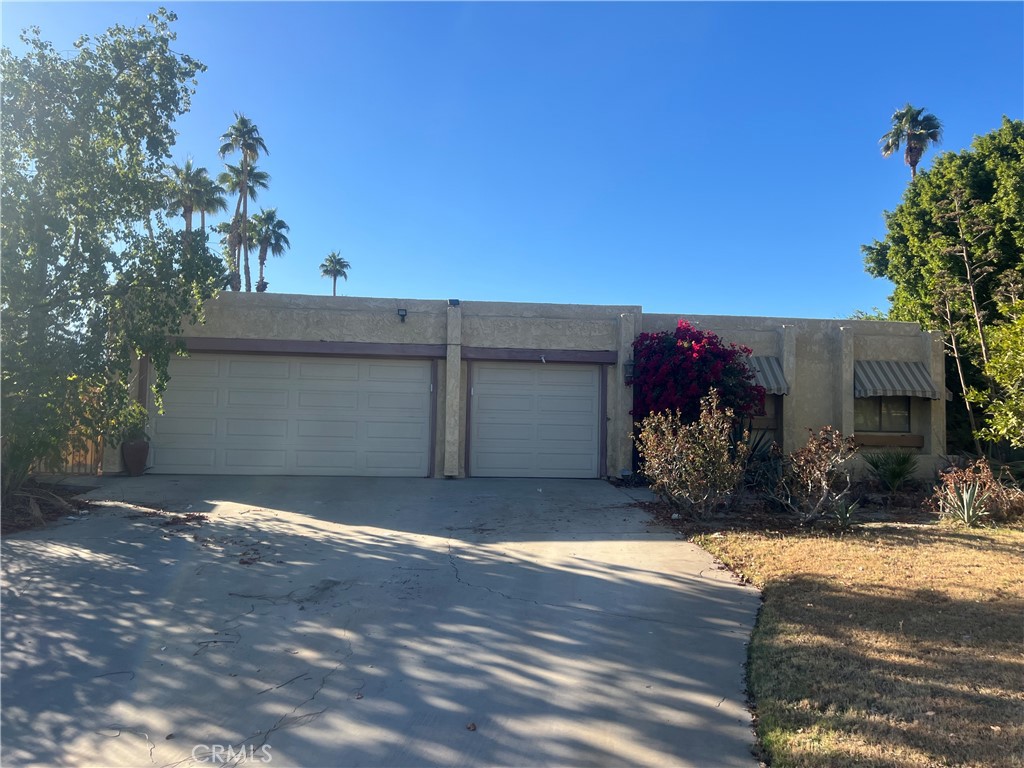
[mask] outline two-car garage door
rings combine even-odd
[[[151,472],[227,474],[429,476],[432,365],[426,360],[389,360],[214,354],[200,354],[172,360],[171,380],[164,396],[164,414],[156,416],[152,424]]]

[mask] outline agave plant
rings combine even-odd
[[[988,502],[991,495],[991,489],[985,487],[983,481],[975,479],[964,483],[947,483],[941,486],[939,492],[939,505],[941,513],[945,516],[970,527],[976,527],[988,513]]]
[[[844,531],[852,528],[854,524],[854,517],[860,505],[858,501],[851,501],[847,499],[841,499],[832,507],[832,516],[837,526]]]

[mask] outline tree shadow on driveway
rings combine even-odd
[[[401,493],[368,511],[333,503],[316,513],[266,494],[260,501],[240,494],[233,506],[194,497],[179,506],[212,513],[202,525],[163,526],[160,519],[116,508],[71,525],[4,541],[3,732],[5,763],[169,765],[216,762],[210,750],[230,745],[233,755],[273,755],[271,765],[334,766],[511,765],[752,765],[750,717],[743,707],[743,659],[759,596],[713,570],[707,555],[644,522],[642,513],[614,494],[586,502],[571,491],[542,509],[533,505],[530,483],[501,486],[500,501],[488,500],[492,487],[423,481],[418,516]]]

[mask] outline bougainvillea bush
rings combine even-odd
[[[642,333],[633,343],[634,371],[632,380],[634,393],[634,419],[639,422],[650,414],[668,411],[677,412],[683,424],[695,421],[701,412],[701,401],[713,388],[719,392],[720,407],[730,409],[739,417],[755,415],[763,410],[765,389],[754,383],[753,373],[747,364],[752,350],[733,344],[725,345],[716,334],[698,329],[681,319],[674,332]]]

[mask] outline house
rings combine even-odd
[[[224,293],[207,305],[205,325],[187,327],[184,341],[190,356],[173,360],[162,413],[157,413],[150,394],[151,473],[591,478],[617,476],[632,466],[632,393],[628,378],[632,342],[639,333],[673,329],[680,317],[731,342],[751,347],[757,380],[768,392],[765,412],[753,426],[771,432],[787,453],[805,443],[808,430],[831,424],[870,447],[899,446],[920,451],[922,471],[931,471],[945,448],[943,352],[941,338],[910,323],[644,313],[641,307]],[[119,468],[113,450],[105,460],[108,471]],[[147,392],[148,371],[140,371],[140,392]]]

